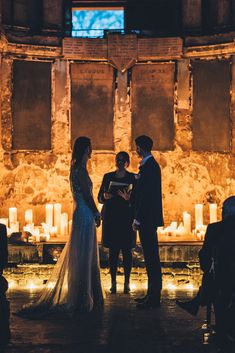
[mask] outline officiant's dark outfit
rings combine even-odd
[[[143,251],[148,279],[148,288],[147,295],[154,304],[158,305],[160,302],[160,296],[162,285],[162,278],[157,235],[157,227],[163,225],[162,204],[161,173],[159,165],[151,155],[141,162],[139,170],[139,179],[137,180],[135,200],[135,219],[140,223],[139,230],[139,235]]]
[[[102,243],[104,247],[109,248],[109,257],[111,273],[115,278],[118,259],[119,254],[121,249],[123,256],[123,260],[125,275],[129,276],[130,274],[132,263],[132,256],[131,249],[136,245],[136,234],[132,229],[132,224],[134,217],[134,211],[132,203],[133,196],[128,202],[120,196],[115,195],[110,199],[106,200],[104,197],[104,193],[109,191],[109,186],[111,181],[120,183],[131,184],[133,185],[132,195],[133,195],[136,182],[135,174],[126,171],[124,178],[118,178],[115,172],[108,173],[104,175],[101,187],[100,188],[98,196],[98,201],[103,204],[101,215],[102,215]]]

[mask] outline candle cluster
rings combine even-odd
[[[23,232],[28,232],[32,235],[30,241],[49,241],[51,237],[59,236],[64,236],[68,235],[71,230],[72,224],[72,220],[69,221],[67,212],[62,213],[62,206],[59,202],[54,204],[45,204],[45,221],[39,226],[34,226],[33,215],[33,210],[28,208],[25,212],[25,224],[23,227]],[[0,223],[5,224],[7,229],[8,236],[15,232],[20,232],[20,226],[17,215],[17,208],[12,206],[9,210],[9,218],[0,218]]]
[[[191,214],[185,211],[183,213],[183,222],[180,222],[179,225],[175,221],[165,228],[163,227],[158,227],[158,234],[161,236],[179,236],[196,235],[197,239],[203,241],[207,227],[203,222],[203,204],[195,204],[195,227],[196,228],[192,229]],[[214,204],[209,204],[209,209],[210,223],[217,222],[217,204],[213,203]]]

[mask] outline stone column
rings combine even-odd
[[[176,124],[176,142],[178,146],[184,150],[192,150],[192,138],[191,121],[190,98],[190,80],[189,61],[188,59],[178,60],[177,81],[177,98],[178,96],[176,117],[177,115]]]
[[[118,72],[117,83],[117,88],[115,96],[115,101],[114,124],[114,145],[117,152],[121,150],[130,151],[131,147],[131,116],[128,91],[127,82],[127,72],[124,73]]]
[[[69,114],[69,76],[69,65],[67,60],[58,59],[55,62],[53,69],[52,82],[52,102],[53,106],[52,111],[52,149],[55,154],[66,154],[70,151]]]

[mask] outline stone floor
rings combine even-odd
[[[137,284],[130,295],[121,294],[122,284],[120,279],[119,288],[119,293],[115,295],[107,294],[104,307],[101,311],[97,311],[87,314],[82,314],[78,319],[67,319],[28,320],[11,315],[11,323],[12,339],[5,353],[121,353],[188,353],[215,352],[215,347],[202,345],[202,333],[201,326],[206,316],[203,308],[196,318],[192,317],[175,306],[175,299],[180,298],[184,299],[192,297],[193,292],[179,291],[164,291],[161,309],[145,310],[137,310],[133,298],[143,293],[143,288]],[[16,312],[23,304],[33,300],[38,295],[38,290],[21,290],[11,289],[8,293],[12,312]]]

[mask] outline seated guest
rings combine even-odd
[[[234,306],[235,286],[235,196],[232,196],[224,201],[222,209],[222,221],[214,223],[208,225],[203,246],[199,253],[200,266],[203,272],[202,286],[201,286],[197,295],[193,300],[183,303],[178,301],[177,304],[191,314],[196,315],[200,305],[204,305],[213,304],[215,312],[216,328],[216,333],[219,340],[221,342],[226,339],[227,334],[229,333],[234,324],[231,320],[231,310],[235,310]]]
[[[4,224],[0,224],[0,276],[3,272],[3,270],[6,265],[7,265],[8,255],[7,238],[7,232],[6,227]]]
[[[98,195],[98,201],[104,205],[102,211],[102,242],[103,246],[109,248],[109,261],[111,276],[111,285],[110,292],[115,295],[116,291],[116,275],[120,250],[122,251],[123,259],[125,280],[124,287],[124,293],[128,294],[130,290],[129,283],[130,276],[132,265],[132,249],[135,245],[136,234],[132,229],[132,224],[134,217],[132,204],[130,200],[131,196],[131,191],[126,187],[120,186],[123,184],[132,185],[133,188],[135,184],[135,175],[126,170],[130,162],[129,156],[127,152],[121,151],[116,156],[116,171],[105,174]],[[115,184],[111,187],[111,183]]]

